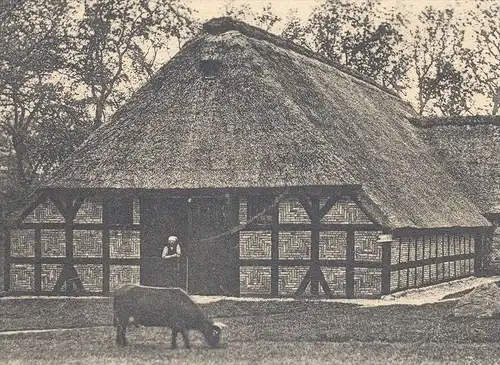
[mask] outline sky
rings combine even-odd
[[[235,0],[231,1],[225,0],[186,0],[184,1],[197,11],[199,17],[203,20],[207,20],[220,15],[225,5],[230,2],[237,6],[244,4],[248,4],[253,8],[257,10],[271,3],[272,8],[277,15],[284,18],[291,10],[297,10],[297,15],[302,19],[307,19],[313,8],[324,1],[320,0]],[[448,6],[452,6],[460,11],[472,7],[472,1],[462,0],[381,0],[382,5],[388,8],[395,8],[404,13],[416,14],[427,6],[432,5],[438,8],[443,8]],[[363,0],[351,0],[354,2],[360,2]]]

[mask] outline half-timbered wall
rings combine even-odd
[[[481,265],[484,235],[462,229],[454,232],[437,231],[433,234],[423,234],[417,231],[392,237],[371,219],[353,198],[335,196],[315,197],[289,195],[285,197],[253,196],[240,196],[234,204],[232,223],[227,228],[229,232],[237,228],[235,243],[239,253],[239,263],[235,254],[235,281],[239,273],[239,294],[245,296],[272,296],[325,295],[329,297],[374,297],[393,292],[473,275]],[[77,277],[77,289],[89,293],[108,294],[123,284],[139,283],[145,245],[141,246],[139,198],[90,197],[70,198],[47,197],[26,217],[18,227],[7,232],[4,289],[14,293],[58,293]]]
[[[240,254],[240,295],[286,296],[316,294],[343,297],[366,297],[381,295],[382,263],[382,245],[376,241],[382,232],[351,199],[330,197],[312,198],[309,203],[295,197],[289,197],[279,202],[276,208],[266,210],[272,203],[272,199],[250,197],[246,199],[240,199],[239,219],[241,225],[247,225],[239,234]],[[309,213],[303,205],[308,205]]]
[[[492,231],[490,245],[488,251],[488,272],[493,275],[498,275],[500,272],[500,214],[495,214],[488,217],[494,226],[494,230]]]
[[[62,213],[67,207],[56,199],[48,198],[36,207],[22,222],[17,229],[10,230],[9,247],[9,280],[5,284],[6,289],[15,292],[53,293],[61,276],[71,276],[64,269],[69,264],[76,273],[86,293],[106,293],[114,291],[119,286],[129,283],[139,283],[140,264],[139,199],[133,199],[132,218],[130,224],[106,224],[106,208],[102,198],[90,197],[72,203],[73,211],[69,214],[70,209]],[[62,288],[59,284],[59,291],[68,283],[65,279]],[[70,281],[75,278],[64,277]]]
[[[424,286],[436,283],[473,275],[475,266],[475,233],[442,233],[441,234],[395,237],[391,245],[391,272],[390,287],[391,291],[395,291]]]

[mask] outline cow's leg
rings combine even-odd
[[[181,332],[185,346],[188,349],[192,348],[190,346],[190,344],[187,330],[185,329],[184,328]]]
[[[121,345],[121,340],[120,329],[120,325],[116,325],[116,344]]]
[[[171,343],[171,347],[172,349],[176,349],[177,345],[176,344],[177,336],[179,331],[176,329],[172,329]]]
[[[122,321],[119,321],[117,327],[117,332],[116,341],[118,345],[122,346],[126,346],[128,343],[126,338],[126,334],[127,324]]]
[[[123,346],[127,346],[128,345],[128,341],[126,337],[126,333],[127,327],[126,325],[123,326],[122,335],[122,344]]]
[[[121,325],[118,319],[118,318],[115,317],[114,320],[114,325],[116,329],[116,340],[115,338],[116,344],[121,345],[120,327]]]

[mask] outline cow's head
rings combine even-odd
[[[220,347],[220,341],[222,329],[223,327],[224,329],[225,325],[221,323],[216,323],[212,324],[210,333],[206,336],[207,341],[211,348],[216,348]]]

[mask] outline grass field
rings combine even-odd
[[[345,304],[309,301],[277,302],[245,302],[223,301],[202,306],[208,313],[228,325],[224,335],[222,349],[208,349],[200,335],[192,332],[193,350],[189,351],[182,348],[183,342],[178,350],[169,350],[169,333],[167,329],[149,328],[132,329],[129,333],[130,346],[123,349],[114,344],[114,331],[111,325],[111,311],[107,299],[94,301],[90,300],[28,301],[0,301],[0,324],[2,329],[72,327],[97,325],[98,327],[46,333],[0,336],[0,347],[2,351],[2,363],[37,364],[141,364],[158,363],[181,364],[399,364],[445,363],[490,364],[500,363],[500,321],[494,320],[451,319],[447,315],[454,302],[449,302],[419,306],[396,305],[370,308]],[[16,312],[18,316],[9,316],[9,312]]]

